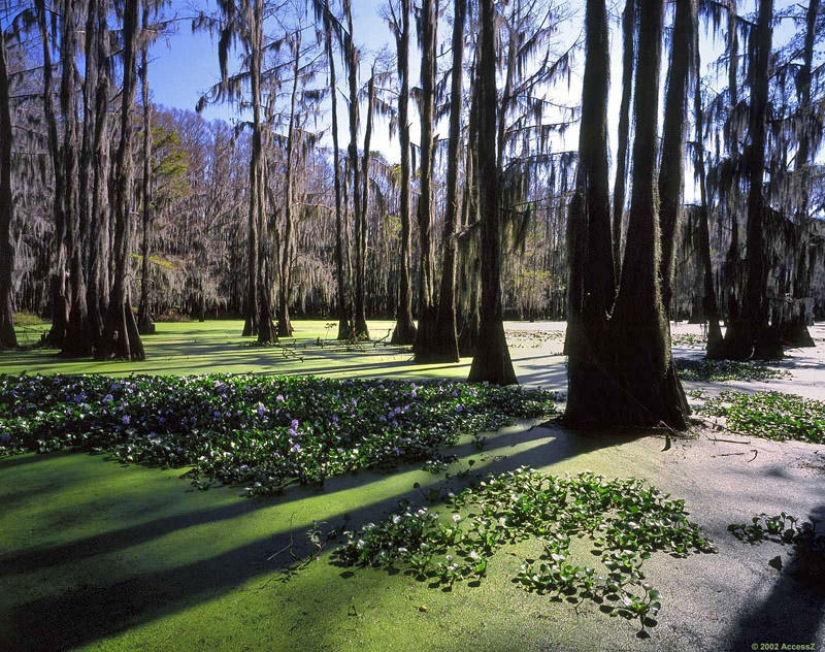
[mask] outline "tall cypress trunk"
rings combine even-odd
[[[566,352],[568,356],[568,398],[564,418],[566,423],[576,426],[587,425],[591,420],[598,421],[598,413],[594,407],[611,398],[615,387],[608,366],[608,320],[615,296],[615,282],[612,245],[610,237],[610,211],[607,142],[607,111],[609,60],[609,36],[605,0],[588,0],[585,19],[586,49],[582,104],[582,124],[579,137],[579,155],[575,190],[568,212],[567,233],[568,263]]]
[[[630,425],[656,425],[663,423],[678,429],[686,429],[689,408],[671,356],[669,331],[661,293],[660,266],[661,262],[659,208],[655,188],[659,85],[662,42],[663,0],[643,0],[640,4],[639,38],[634,104],[636,131],[633,147],[632,187],[626,248],[619,290],[611,326],[613,341],[617,342],[615,379],[618,384],[618,392],[611,406],[614,422]]]
[[[438,310],[432,345],[431,358],[447,362],[459,362],[456,304],[456,281],[457,251],[456,232],[459,216],[460,203],[458,177],[460,162],[460,149],[461,135],[464,37],[464,26],[467,10],[467,0],[455,0],[452,39],[453,63],[451,79],[450,112],[447,171],[446,206],[442,241],[443,261]]]
[[[486,381],[499,385],[518,384],[511,360],[504,332],[501,290],[501,217],[499,209],[499,187],[496,139],[497,134],[498,102],[496,87],[496,48],[495,5],[494,0],[480,0],[481,38],[477,89],[479,106],[478,179],[481,220],[481,322],[478,342],[468,378],[469,383]]]
[[[150,270],[149,264],[151,241],[151,230],[153,217],[152,176],[151,164],[152,148],[152,123],[151,118],[152,110],[149,91],[148,78],[148,50],[149,46],[148,33],[148,11],[144,11],[142,25],[145,35],[141,50],[140,76],[143,108],[143,156],[142,207],[141,288],[138,310],[138,331],[142,334],[155,333],[155,328],[149,307]]]
[[[329,0],[324,0],[323,16],[325,35],[325,46],[330,76],[330,88],[332,123],[335,211],[336,233],[335,253],[337,292],[338,296],[338,328],[337,339],[344,340],[349,339],[350,329],[350,317],[347,274],[347,226],[345,214],[342,204],[342,198],[340,154],[338,126],[337,97],[337,80],[333,48],[332,17]]]
[[[436,55],[438,0],[423,0],[420,15],[419,30],[421,45],[421,97],[420,102],[421,144],[420,193],[417,210],[419,236],[418,329],[414,345],[417,362],[427,360],[432,349],[436,315],[434,300],[434,264],[432,231],[433,227],[433,181]]]
[[[632,188],[625,253],[619,290],[611,316],[606,316],[614,284],[610,242],[603,237],[609,223],[606,144],[607,69],[607,20],[604,0],[589,0],[586,19],[587,47],[580,148],[580,170],[577,176],[577,190],[572,203],[568,241],[571,260],[568,293],[569,396],[564,421],[575,426],[625,425],[634,426],[666,425],[681,429],[687,428],[688,405],[670,355],[670,338],[661,296],[660,271],[661,251],[656,176],[659,80],[662,42],[663,0],[640,0],[639,9],[638,57],[634,93],[634,120],[636,126],[632,159]]]
[[[11,238],[11,227],[13,208],[13,199],[11,173],[12,143],[12,126],[9,105],[9,80],[6,47],[4,32],[0,28],[0,350],[18,347],[13,323],[12,278],[14,266],[15,253]]]
[[[661,247],[662,255],[660,267],[662,282],[662,300],[666,315],[670,315],[675,263],[675,253],[683,209],[685,140],[688,117],[688,90],[696,24],[696,0],[676,0],[676,7],[672,39],[670,63],[667,80],[662,148],[668,154],[662,158],[658,182],[660,203]]]
[[[277,319],[278,337],[292,337],[293,331],[289,311],[289,307],[291,300],[291,274],[294,252],[294,180],[295,132],[296,107],[299,79],[301,43],[301,31],[295,31],[295,52],[293,66],[293,82],[290,101],[290,114],[287,137],[285,188],[285,217],[282,236],[282,248]]]
[[[37,19],[43,54],[43,109],[47,129],[49,149],[54,177],[53,214],[55,224],[50,265],[49,292],[52,324],[47,339],[50,345],[57,348],[63,348],[68,323],[67,274],[66,237],[65,174],[53,102],[53,70],[49,32],[47,24],[45,0],[35,0]]]
[[[617,164],[614,188],[613,217],[612,228],[613,250],[613,259],[616,277],[620,273],[622,246],[622,231],[626,193],[627,169],[629,150],[630,115],[635,55],[635,44],[634,39],[636,20],[636,0],[626,0],[625,8],[622,17],[623,45],[623,69],[621,102],[619,118],[619,126]]]
[[[694,163],[699,182],[700,194],[700,206],[698,218],[699,238],[699,254],[701,261],[701,274],[704,295],[702,300],[703,316],[708,322],[708,338],[705,356],[710,359],[716,359],[723,355],[723,338],[719,322],[719,312],[714,282],[710,247],[709,216],[707,193],[704,142],[704,119],[701,96],[700,55],[698,30],[694,29],[694,113],[697,150]]]
[[[94,86],[87,74],[87,100],[90,106],[87,110],[87,123],[83,127],[91,131],[90,137],[91,143],[88,153],[90,175],[92,180],[91,195],[88,199],[89,212],[88,223],[89,234],[88,238],[89,246],[87,265],[87,299],[89,328],[93,342],[93,349],[97,348],[102,337],[107,289],[108,248],[104,244],[107,238],[108,224],[106,193],[108,187],[109,153],[109,43],[107,3],[96,1],[89,5],[90,14],[87,23],[87,37],[94,33],[94,42],[92,46],[96,51],[96,62],[94,76]],[[93,117],[88,113],[93,107]]]
[[[416,328],[412,316],[411,255],[410,165],[409,80],[410,0],[400,0],[401,10],[400,25],[396,31],[397,59],[397,68],[401,86],[398,102],[401,179],[400,185],[401,251],[399,299],[396,316],[396,324],[391,340],[393,344],[412,344],[416,338]]]
[[[375,83],[375,63],[368,84],[368,105],[364,141],[364,149],[362,171],[363,184],[361,196],[361,208],[358,214],[360,220],[356,225],[356,248],[360,255],[360,259],[356,269],[355,316],[355,335],[361,339],[369,339],[369,332],[366,320],[366,266],[367,244],[367,227],[369,211],[370,183],[371,142],[376,88]]]
[[[746,252],[746,277],[740,318],[731,319],[725,338],[726,358],[742,360],[754,357],[762,359],[781,357],[782,349],[778,334],[768,327],[768,305],[766,296],[768,268],[764,239],[764,228],[766,207],[763,191],[769,82],[769,65],[772,36],[771,24],[773,0],[760,0],[757,24],[749,49],[752,80],[748,130],[750,137],[747,159],[749,186],[747,205]]]
[[[128,271],[130,263],[130,249],[133,165],[132,142],[132,116],[136,87],[136,64],[138,23],[140,0],[126,0],[123,22],[123,88],[121,100],[120,135],[115,172],[114,197],[115,226],[113,251],[114,257],[114,274],[102,339],[95,355],[103,360],[110,357],[135,360],[145,359],[145,353],[137,328],[131,305],[131,299],[128,284]]]
[[[80,209],[78,145],[78,127],[77,122],[78,104],[75,89],[75,55],[78,45],[74,3],[67,3],[63,10],[63,27],[61,43],[62,70],[60,92],[60,104],[63,117],[63,163],[65,176],[64,181],[64,217],[66,224],[66,239],[69,270],[69,313],[62,353],[69,356],[91,356],[93,343],[88,323],[85,254],[86,249],[84,215]]]
[[[814,117],[811,102],[811,88],[813,55],[816,32],[816,23],[820,8],[820,0],[810,0],[806,16],[806,32],[803,51],[803,62],[796,77],[797,95],[802,126],[796,158],[796,168],[795,173],[798,177],[798,206],[794,220],[796,225],[795,251],[796,265],[793,288],[793,298],[797,300],[791,322],[782,325],[782,340],[790,346],[812,347],[816,345],[808,330],[808,321],[814,317],[805,313],[806,304],[800,300],[809,296],[811,287],[811,271],[809,263],[808,201],[809,197],[810,171],[811,140],[820,126]]]

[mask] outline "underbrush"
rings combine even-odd
[[[461,434],[495,430],[518,419],[528,419],[553,414],[555,395],[547,391],[469,384],[443,380],[420,383],[392,380],[337,380],[295,376],[211,375],[192,377],[133,376],[123,380],[102,376],[32,376],[0,377],[0,456],[18,453],[72,450],[110,453],[123,462],[172,467],[193,466],[189,473],[197,487],[205,488],[212,482],[246,486],[249,493],[275,494],[292,482],[320,483],[328,477],[366,468],[439,459],[439,448],[455,444]]]
[[[734,381],[760,381],[792,377],[788,371],[774,369],[761,362],[744,362],[725,360],[715,360],[703,359],[697,360],[676,358],[675,362],[681,381],[715,382]]]
[[[573,476],[557,477],[524,468],[490,478],[447,499],[445,515],[423,508],[413,512],[408,506],[379,524],[370,524],[355,532],[346,532],[348,542],[333,553],[336,562],[343,565],[399,569],[421,580],[449,589],[454,583],[465,580],[478,584],[486,574],[492,556],[503,547],[537,537],[544,543],[540,559],[526,561],[513,581],[526,591],[549,595],[552,599],[577,604],[585,600],[597,603],[602,612],[638,621],[643,628],[656,625],[655,617],[661,606],[659,591],[644,581],[643,563],[654,552],[666,552],[678,558],[697,552],[716,552],[713,546],[687,518],[683,500],[669,500],[669,496],[637,479],[607,480],[588,471]],[[571,539],[589,537],[592,556],[601,560],[601,569],[575,562],[570,553]]]
[[[704,415],[724,418],[728,429],[741,433],[774,440],[797,440],[820,444],[825,442],[825,402],[809,399],[794,395],[777,392],[763,392],[751,394],[725,390],[715,397],[707,399],[704,403],[696,408],[699,413]]]

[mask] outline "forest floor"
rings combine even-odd
[[[434,474],[414,465],[329,479],[321,490],[292,486],[280,497],[241,497],[236,486],[194,492],[178,470],[123,466],[98,455],[55,453],[0,458],[0,649],[367,651],[433,651],[626,650],[667,651],[812,649],[825,652],[825,591],[791,547],[772,542],[744,543],[728,532],[728,526],[784,512],[804,520],[825,522],[825,444],[773,441],[734,433],[706,416],[687,438],[652,432],[573,433],[554,424],[513,426],[488,435],[481,449],[467,436],[451,451],[456,461]],[[305,534],[312,528],[356,527],[385,518],[403,498],[418,506],[435,494],[434,511],[447,488],[458,489],[474,477],[515,470],[525,465],[555,475],[591,470],[608,478],[638,477],[685,502],[691,518],[719,551],[679,558],[656,552],[645,564],[646,580],[662,593],[662,610],[644,638],[637,622],[606,615],[594,602],[569,603],[522,590],[514,583],[520,564],[541,552],[536,539],[508,546],[496,553],[480,586],[459,582],[446,592],[404,574],[377,569],[345,569],[330,563],[329,547],[297,572],[293,562],[314,551]],[[224,372],[311,373],[350,377],[466,377],[470,361],[448,366],[415,367],[407,351],[368,343],[355,347],[316,344],[328,332],[323,323],[302,324],[287,352],[244,345],[235,333],[238,324],[158,324],[159,335],[146,338],[149,360],[136,364],[59,361],[41,349],[0,355],[1,373],[179,373]],[[769,366],[789,374],[765,381],[684,382],[693,402],[727,389],[751,392],[769,390],[825,399],[825,324],[811,329],[817,348],[789,350],[787,358]],[[511,351],[521,383],[564,392],[563,323],[507,323]],[[701,358],[701,328],[678,323],[673,329],[676,358]],[[381,337],[392,324],[371,324],[373,337]],[[594,563],[583,547],[580,561]]]

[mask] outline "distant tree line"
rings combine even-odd
[[[339,338],[369,338],[368,317],[394,318],[393,342],[412,345],[418,361],[452,361],[475,354],[472,379],[514,383],[502,319],[567,319],[571,377],[570,419],[600,418],[590,409],[601,397],[637,393],[659,397],[603,416],[605,421],[684,423],[686,408],[670,357],[668,319],[689,318],[709,324],[708,356],[738,358],[775,356],[783,344],[808,342],[807,323],[825,312],[825,182],[821,154],[825,100],[822,51],[825,17],[820,0],[776,6],[772,0],[743,5],[735,0],[627,0],[620,16],[611,16],[604,0],[588,0],[584,9],[584,38],[573,43],[564,27],[572,19],[568,4],[535,0],[388,0],[379,8],[392,48],[374,55],[359,47],[351,0],[219,0],[214,11],[181,16],[165,0],[38,0],[2,3],[0,77],[0,339],[3,347],[14,347],[13,310],[28,310],[51,318],[48,343],[70,356],[142,359],[141,335],[152,331],[154,318],[243,316],[245,333],[265,345],[292,334],[294,314],[337,320]],[[189,26],[215,36],[218,83],[189,111],[152,105],[148,79],[153,41]],[[623,38],[618,121],[607,120],[610,24]],[[238,111],[235,125],[204,121],[199,112],[210,103],[229,103]],[[388,124],[398,145],[397,158],[374,151],[375,130]],[[700,37],[722,44],[717,61],[701,62]],[[583,95],[564,94],[574,69],[583,74]],[[578,149],[565,148],[564,134],[578,125]],[[777,45],[774,30],[790,25],[791,37]],[[617,124],[617,152],[608,152],[608,133]]]

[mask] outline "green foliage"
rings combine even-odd
[[[26,312],[15,312],[13,315],[13,322],[16,327],[29,326],[38,326],[43,324],[44,322],[40,317],[34,314]]]
[[[825,442],[825,402],[777,392],[765,392],[749,394],[726,390],[714,398],[708,399],[705,404],[698,408],[699,412],[711,416],[724,417],[730,430],[764,438],[782,441],[791,439],[819,443]]]
[[[695,552],[716,552],[712,545],[687,518],[683,500],[669,500],[669,496],[637,479],[608,480],[587,470],[574,477],[549,476],[523,467],[513,472],[489,477],[476,486],[448,496],[445,515],[422,508],[414,511],[407,505],[386,520],[346,534],[348,542],[333,553],[338,563],[350,566],[400,567],[416,577],[446,588],[461,580],[481,581],[494,554],[504,546],[537,537],[545,544],[539,560],[526,560],[514,581],[527,591],[550,595],[555,599],[577,603],[586,599],[598,603],[603,612],[639,621],[643,627],[657,624],[653,618],[661,607],[659,593],[643,581],[642,563],[658,550],[680,558]],[[570,560],[570,538],[588,536],[592,542],[592,554],[602,560],[603,571]]]
[[[552,342],[563,342],[565,334],[564,331],[556,330],[549,331],[537,330],[506,330],[506,336],[508,341],[513,348],[541,348]]]
[[[783,512],[779,515],[769,516],[763,513],[751,519],[751,524],[730,524],[727,529],[740,541],[756,545],[766,541],[793,546],[793,552],[799,563],[801,573],[805,579],[819,584],[820,588],[825,580],[825,536],[816,532],[815,523],[807,522],[800,523],[796,517]],[[770,559],[768,564],[780,571],[783,567],[781,555]]]
[[[781,515],[768,516],[764,513],[752,518],[752,524],[730,524],[727,529],[740,541],[754,544],[758,544],[764,541],[771,541],[786,544],[793,543],[800,529],[797,525],[798,519],[782,511]]]
[[[476,385],[444,380],[420,383],[390,380],[346,381],[308,377],[264,377],[248,375],[209,375],[193,377],[132,376],[123,380],[102,376],[0,376],[0,456],[30,451],[79,450],[110,453],[122,461],[169,467],[193,466],[190,473],[197,487],[207,487],[212,481],[246,485],[249,493],[275,493],[291,482],[320,483],[327,477],[371,467],[438,459],[438,448],[454,444],[461,433],[494,430],[517,419],[533,418],[554,412],[554,395],[546,391]]]
[[[762,362],[744,362],[725,360],[693,359],[676,359],[675,363],[681,380],[686,381],[713,382],[736,381],[763,381],[771,379],[788,378],[792,376],[788,371],[772,369]]]

